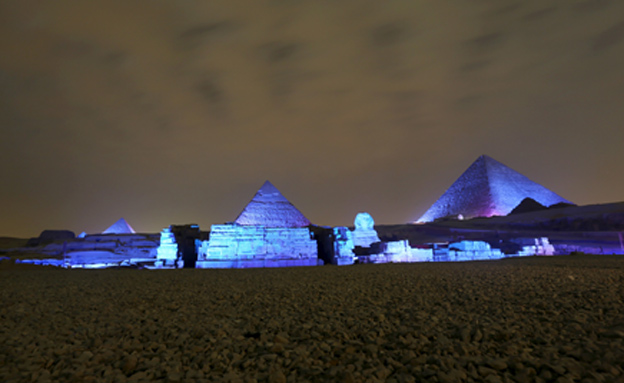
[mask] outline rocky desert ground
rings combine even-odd
[[[364,265],[278,269],[223,270],[70,270],[29,267],[3,267],[0,271],[0,381],[7,382],[215,382],[413,382],[417,381],[448,382],[607,382],[624,380],[624,256],[559,256],[462,263]]]

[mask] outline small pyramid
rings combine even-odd
[[[528,196],[527,198],[523,199],[520,204],[515,207],[508,215],[527,213],[531,212],[547,210],[548,208]]]
[[[134,230],[127,222],[124,218],[120,218],[120,219],[104,231],[103,230],[102,234],[133,234],[137,233]]]
[[[299,227],[305,227],[310,225],[310,221],[281,194],[279,190],[268,181],[266,181],[238,217],[235,221],[236,224],[249,226],[282,227],[290,228]]]
[[[477,217],[504,216],[508,214],[526,198],[531,198],[542,205],[547,206],[563,202],[571,203],[565,199],[521,174],[486,155],[482,155],[469,167],[427,211],[417,222],[430,222],[440,218],[461,215],[467,219]]]

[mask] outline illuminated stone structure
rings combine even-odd
[[[411,248],[410,251],[410,258],[411,262],[429,262],[433,261],[433,249],[429,248]]]
[[[312,240],[308,228],[274,228],[262,226],[245,226],[233,224],[212,225],[209,241],[199,241],[197,268],[237,268],[260,267],[311,266],[317,265],[317,249],[316,242]]]
[[[243,226],[259,226],[289,228],[297,228],[306,227],[311,224],[309,220],[281,194],[279,190],[267,180],[258,191],[253,198],[239,215],[234,223]]]
[[[161,230],[160,244],[157,250],[156,262],[157,266],[166,267],[173,267],[178,257],[178,246],[175,239],[175,236],[170,227]]]
[[[506,256],[498,249],[492,249],[490,245],[486,242],[480,241],[459,241],[461,242],[452,243],[448,245],[449,250],[448,261],[461,261],[484,260],[502,259]]]
[[[536,255],[547,256],[551,256],[555,254],[555,250],[554,246],[550,243],[549,238],[545,237],[538,238],[518,238],[512,241],[522,246],[522,249],[518,252],[517,256],[529,256]]]
[[[381,253],[369,255],[369,263],[404,263],[419,262],[423,260],[419,257],[414,256],[411,248],[410,248],[408,240],[398,240],[400,241],[383,242],[381,247],[382,251]]]
[[[365,212],[357,213],[354,223],[355,229],[352,233],[353,240],[354,246],[366,247],[370,247],[372,243],[381,242],[374,227],[374,221],[372,217],[369,213]]]
[[[312,266],[318,264],[317,245],[308,227],[310,223],[308,219],[287,200],[268,180],[258,191],[254,197],[240,214],[234,223],[221,225],[212,225],[209,241],[197,241],[197,248],[198,258],[196,264],[196,268],[236,268],[259,267]]]
[[[350,265],[354,263],[355,259],[355,255],[353,251],[355,246],[354,244],[352,232],[346,227],[335,227],[333,230],[334,243],[333,241],[334,249],[334,264],[339,265]]]
[[[104,234],[133,234],[137,233],[135,231],[128,223],[124,218],[120,218],[120,219],[108,228],[101,233]]]
[[[408,240],[402,240],[385,242],[381,241],[374,227],[374,220],[370,214],[366,212],[357,213],[354,223],[355,228],[351,232],[345,228],[334,228],[335,244],[335,257],[337,265],[351,264],[355,261],[366,263],[405,263],[430,261],[432,257],[432,250],[411,249]],[[355,256],[354,251],[360,254],[360,256]],[[349,264],[349,257],[353,257],[353,259]]]
[[[154,262],[157,256],[158,240],[157,236],[149,234],[98,234],[94,235],[90,235],[62,245],[62,249],[58,251],[64,253],[65,267],[78,268],[98,268],[128,265],[150,264]]]
[[[559,203],[570,203],[569,201],[486,155],[482,155],[470,166],[428,210],[417,222],[430,222],[435,220],[453,216],[458,217],[459,215],[467,219],[477,217],[503,216],[509,214],[524,198],[530,198],[545,206],[549,206]]]

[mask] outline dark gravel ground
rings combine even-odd
[[[473,381],[500,382],[597,382],[624,381],[624,256],[564,256],[516,259],[488,262],[368,265],[279,269],[227,270],[68,270],[29,268],[0,270],[0,382],[113,382],[136,381],[189,382],[219,381],[318,382],[328,381],[447,382]]]

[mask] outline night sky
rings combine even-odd
[[[577,204],[624,201],[624,2],[619,0],[322,1],[288,0],[247,1],[62,0],[0,0],[0,235],[30,237],[47,228],[99,233],[122,216],[139,232],[156,232],[173,223],[197,223],[206,231],[211,224],[233,221],[264,181],[268,179],[315,224],[351,225],[357,212],[369,211],[378,223],[402,223],[417,219],[481,153],[489,155]]]

